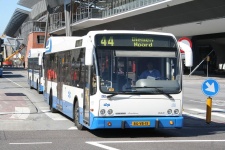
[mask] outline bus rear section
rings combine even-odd
[[[71,48],[63,49],[56,47],[62,44],[53,45],[54,41],[47,42],[51,44],[45,58],[46,87],[45,97],[50,105],[50,109],[59,111],[74,119],[75,124],[80,130],[85,127],[89,129],[128,128],[182,128],[183,124],[182,109],[182,66],[180,52],[177,41],[172,34],[137,31],[91,31],[86,36],[75,39],[71,42]],[[48,70],[52,70],[57,74],[54,79],[47,79],[47,74]],[[65,44],[66,39],[62,40]],[[50,62],[54,63],[51,66]]]
[[[30,89],[36,89],[39,94],[43,93],[44,89],[43,70],[43,59],[42,57],[45,50],[44,48],[33,48],[35,49],[30,49],[28,57],[28,69],[27,67],[28,73],[28,84],[30,85]]]

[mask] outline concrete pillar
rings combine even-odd
[[[65,21],[65,28],[66,26],[65,30],[66,36],[72,36],[71,19],[71,14],[72,14],[71,10],[72,6],[71,8],[72,0],[64,0],[64,7]]]

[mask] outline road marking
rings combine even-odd
[[[191,108],[186,110],[189,110],[201,113],[206,113],[206,110],[204,110],[196,108]]]
[[[27,119],[30,114],[30,109],[27,107],[15,107],[15,113],[9,118],[16,119],[20,119],[24,120]]]
[[[224,113],[225,111],[224,109],[219,109],[219,108],[212,108],[212,113],[211,113],[214,116],[222,117],[225,118],[225,115],[223,114],[218,113],[221,112]],[[187,110],[196,111],[196,112],[204,113],[205,114],[206,113],[206,110],[198,109],[197,108],[193,108],[193,109],[187,109]],[[217,111],[217,112],[214,112],[214,111]],[[218,111],[219,111],[219,112]]]
[[[85,142],[88,144],[92,145],[108,150],[120,150],[118,149],[104,145],[103,144],[121,143],[190,143],[203,142],[201,143],[206,142],[225,142],[225,138],[224,140],[159,140],[143,141],[95,141]]]
[[[201,114],[193,114],[183,111],[182,114],[192,118],[207,119],[205,118],[207,117],[202,115],[206,115],[206,110],[195,108],[189,108],[191,109],[186,109],[184,110],[188,110],[200,113]],[[225,115],[220,113],[225,113],[225,109],[213,108],[212,107],[212,111],[211,116],[225,118]],[[225,123],[217,120],[218,119],[213,119],[212,118],[213,122],[220,123]]]
[[[73,126],[73,127],[68,128],[68,130],[77,130],[77,127]]]
[[[212,105],[215,106],[225,106],[225,104],[224,100],[218,99],[213,99],[212,101]],[[189,100],[189,101],[198,103],[205,104],[206,102],[206,100]]]
[[[101,141],[99,142],[85,142],[88,144],[93,145],[100,148],[108,150],[120,150],[112,147],[110,147],[99,143],[103,143]],[[120,142],[119,140],[118,142]],[[110,142],[110,141],[109,140],[109,142]]]
[[[42,144],[52,144],[52,142],[32,142],[30,143],[8,143],[11,145],[29,145]]]
[[[62,120],[69,120],[67,119],[61,115],[56,113],[51,113],[50,110],[42,110],[41,111],[45,113],[43,114],[45,114],[50,118],[53,120],[61,121]]]
[[[216,108],[212,108],[212,111],[218,111],[224,113],[225,113],[225,109]]]
[[[46,113],[50,112],[50,110],[48,109],[46,110],[41,110],[41,112]]]
[[[191,114],[183,111],[182,114],[185,115],[186,115],[193,118],[205,119],[205,117],[198,115]]]
[[[4,79],[6,79],[20,87],[24,88],[24,87],[13,81],[7,78]]]

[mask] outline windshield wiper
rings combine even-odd
[[[107,96],[107,99],[109,99],[119,94],[135,94],[133,93],[138,91],[134,90],[131,90],[133,91],[122,91],[118,93],[114,93],[110,95]]]
[[[164,94],[165,95],[170,99],[174,98],[170,95],[171,94],[166,93],[162,90],[158,89],[160,88],[164,88],[162,87],[149,87],[145,86],[143,87],[133,87],[136,88],[153,88],[157,90],[157,92],[160,92],[160,94]]]
[[[134,87],[130,88],[133,90],[129,91],[125,91],[118,93],[114,93],[110,95],[107,96],[107,99],[109,99],[119,94],[124,93],[134,93],[132,92],[137,91],[133,89],[144,88],[150,88],[157,89],[155,90],[161,94],[164,94],[166,96],[170,99],[174,99],[173,98],[170,94],[166,93],[162,90],[158,89],[160,88],[164,88],[162,87],[149,87],[145,86],[143,87]]]
[[[166,95],[169,99],[173,99],[173,97],[169,94],[164,92],[164,91],[157,88],[155,88],[156,90],[162,94]]]
[[[109,95],[108,94],[107,99],[111,99],[110,98],[115,96],[119,94],[118,93],[114,93],[114,94]]]

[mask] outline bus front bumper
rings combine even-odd
[[[90,129],[102,129],[119,128],[123,129],[128,128],[182,128],[183,126],[183,118],[182,116],[179,116],[175,117],[130,117],[126,117],[104,118],[93,118],[92,123],[90,127]]]

